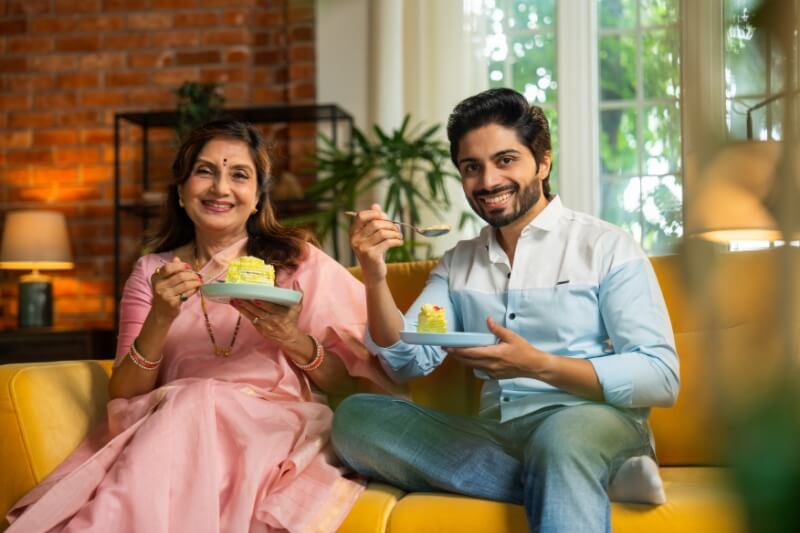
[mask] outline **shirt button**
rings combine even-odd
[[[507,278],[510,279],[511,275],[510,271],[508,274],[507,272]]]
[[[509,316],[509,319],[514,320],[516,318],[516,314],[515,313],[511,313]]]
[[[510,398],[508,397],[502,397],[502,401],[505,402],[509,402],[510,400]]]

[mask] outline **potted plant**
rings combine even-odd
[[[378,126],[373,127],[374,141],[370,141],[362,130],[354,128],[351,146],[346,149],[339,148],[329,137],[321,135],[322,144],[313,159],[313,170],[317,173],[318,181],[306,190],[306,198],[316,202],[319,206],[316,212],[288,219],[287,224],[313,224],[320,242],[331,237],[335,254],[339,252],[338,230],[345,221],[343,213],[356,209],[361,198],[381,184],[384,192],[380,203],[389,218],[415,225],[421,223],[420,209],[424,206],[441,218],[441,213],[447,211],[451,205],[447,192],[446,182],[450,179],[459,180],[458,175],[448,169],[449,151],[445,143],[436,137],[440,125],[434,125],[420,132],[418,127],[409,128],[410,118],[407,114],[398,130],[387,132]],[[405,244],[388,252],[386,261],[408,261],[431,256],[431,244],[416,240],[413,231],[403,228]]]
[[[218,92],[219,87],[218,83],[203,83],[186,81],[177,89],[178,101],[177,111],[178,115],[176,130],[179,145],[188,133],[195,128],[218,117],[225,101],[224,97]]]

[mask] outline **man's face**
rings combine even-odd
[[[542,193],[541,181],[548,176],[550,165],[550,156],[545,156],[538,166],[530,149],[518,140],[515,130],[494,123],[470,131],[463,137],[459,144],[457,161],[464,191],[473,210],[490,225],[499,228],[510,224],[524,216],[540,200]]]

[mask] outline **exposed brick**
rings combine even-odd
[[[249,61],[251,57],[250,50],[248,47],[241,46],[243,47],[237,47],[231,48],[225,51],[225,63],[245,63]]]
[[[152,80],[155,85],[166,86],[177,88],[184,82],[193,80],[196,76],[196,70],[191,68],[171,68],[169,69],[163,69],[154,73],[152,77]]]
[[[285,97],[285,92],[280,89],[261,87],[253,88],[253,101],[261,103],[275,103],[284,101]]]
[[[145,32],[139,33],[129,33],[105,35],[103,38],[103,48],[106,50],[136,50],[144,48],[148,45],[149,39],[149,35]]]
[[[75,106],[77,102],[77,96],[75,92],[57,92],[53,93],[48,93],[36,96],[34,102],[34,107],[38,109],[50,109],[71,108]]]
[[[243,104],[248,100],[249,92],[249,88],[239,84],[228,84],[223,87],[223,94],[226,100],[233,103],[240,102]]]
[[[285,18],[282,12],[258,12],[255,17],[255,25],[262,28],[283,26],[285,23]]]
[[[0,77],[0,86],[4,91],[17,92],[24,92],[28,93],[45,91],[50,90],[55,88],[55,77],[50,74],[18,74]]]
[[[287,19],[289,23],[314,21],[314,13],[313,4],[307,7],[299,4],[303,4],[297,0],[292,0],[288,6],[287,15]]]
[[[205,82],[216,82],[222,84],[232,82],[244,82],[249,80],[249,71],[245,68],[205,68],[201,70],[200,77],[200,81]]]
[[[289,65],[289,78],[293,81],[314,81],[316,77],[316,67],[315,63],[293,63]]]
[[[182,52],[177,52],[175,57],[177,65],[217,64],[221,62],[222,58],[221,54],[219,50],[204,50],[200,51]]]
[[[164,29],[172,27],[173,21],[172,15],[168,13],[158,12],[149,12],[147,13],[141,13],[129,14],[127,17],[127,28],[133,30],[145,30]]]
[[[52,38],[48,36],[21,36],[19,37],[9,37],[7,41],[6,48],[7,52],[11,54],[23,54],[46,53],[53,51],[54,47],[54,43]],[[0,30],[0,35],[2,35],[2,30]]]
[[[87,16],[77,19],[76,28],[78,32],[105,32],[122,30],[125,26],[125,18],[118,15],[103,15],[99,16]]]
[[[7,74],[21,72],[25,72],[27,69],[27,62],[26,58],[18,57],[0,57],[0,72]]]
[[[198,32],[192,31],[159,31],[150,33],[149,46],[157,49],[177,47],[193,46],[199,44]]]
[[[151,7],[155,9],[182,9],[198,7],[202,7],[207,4],[201,0],[151,0]]]
[[[192,12],[190,13],[176,13],[174,17],[174,28],[199,28],[217,26],[219,19],[218,13],[212,12]]]
[[[12,128],[43,128],[52,127],[54,124],[54,114],[49,112],[13,112],[9,114],[9,126]]]
[[[313,45],[295,45],[289,47],[288,57],[290,62],[297,62],[314,61],[315,57],[315,49]]]
[[[59,74],[57,81],[57,87],[60,89],[81,89],[98,87],[100,79],[98,74],[94,73],[71,73],[67,74]]]
[[[112,52],[114,53],[107,53],[87,54],[80,56],[80,61],[79,66],[81,70],[99,71],[101,70],[118,69],[123,68],[126,64],[126,58],[124,53]]]
[[[285,62],[286,59],[284,50],[278,49],[271,49],[269,50],[261,50],[256,52],[254,58],[256,64],[261,65],[273,65]]]
[[[289,90],[290,102],[314,100],[316,94],[315,85],[310,83],[292,85]]]
[[[284,46],[286,42],[286,33],[281,29],[273,29],[266,31],[262,31],[255,33],[254,40],[254,46],[259,47],[264,46],[269,47]]]
[[[115,107],[122,106],[126,101],[126,93],[121,91],[95,91],[91,92],[85,92],[80,95],[80,105],[90,107]]]
[[[72,55],[63,55],[49,54],[42,56],[34,57],[30,58],[31,70],[39,72],[61,72],[74,70],[79,66],[78,56]]]
[[[240,45],[249,44],[252,40],[250,33],[242,29],[230,29],[228,30],[217,30],[205,32],[202,35],[202,43],[206,45]]]
[[[113,178],[113,168],[107,165],[95,166],[91,166],[83,165],[80,170],[80,182],[84,184],[94,184],[108,182],[110,183]]]
[[[0,35],[7,35],[23,34],[27,32],[28,28],[28,23],[27,19],[21,18],[0,20]]]
[[[128,91],[128,103],[132,106],[143,108],[170,108],[176,106],[177,97],[174,90],[166,88],[158,89],[144,88],[146,89],[132,89]]]
[[[289,34],[289,42],[314,42],[314,31],[313,26],[309,25],[303,25],[301,26],[296,26],[290,29]]]
[[[57,130],[37,130],[33,136],[34,143],[37,145],[63,145],[76,144],[78,141],[78,135],[76,130],[72,129],[59,129]]]
[[[166,50],[165,51],[149,52],[131,52],[128,56],[128,64],[130,68],[148,69],[161,68],[174,65],[174,51]]]
[[[148,76],[138,72],[112,72],[105,75],[105,85],[110,88],[143,85],[149,84]]]
[[[226,11],[223,15],[223,24],[230,26],[239,26],[243,24],[252,17],[252,13],[248,13],[246,10],[238,9],[234,10]]]
[[[36,15],[40,15],[51,12],[51,0],[7,0],[8,10],[8,16],[26,15],[29,16]]]
[[[98,124],[100,120],[100,116],[97,111],[89,110],[82,110],[78,111],[60,111],[58,123],[62,126],[68,126],[72,127],[79,126],[90,126]]]
[[[25,167],[11,168],[7,169],[1,172],[0,175],[4,184],[15,187],[27,187],[31,185],[31,172],[28,166],[23,166]]]
[[[81,36],[70,36],[58,38],[55,44],[55,48],[57,52],[76,52],[97,51],[100,47],[100,37],[96,35],[83,35]]]
[[[19,150],[9,150],[6,152],[7,164],[11,165],[34,164],[50,164],[53,160],[53,156],[52,151],[48,148],[29,148],[31,149]]]
[[[112,11],[128,11],[143,10],[149,6],[149,0],[103,0],[103,11],[107,12]]]
[[[75,168],[69,168],[46,166],[38,166],[33,168],[32,179],[32,186],[39,187],[55,184],[62,184],[73,185],[78,183],[78,170]]]
[[[96,163],[100,161],[100,151],[95,147],[76,147],[72,148],[55,148],[54,161],[59,164],[79,163],[88,164]]]
[[[73,32],[78,30],[78,19],[70,17],[59,16],[57,17],[44,17],[31,19],[29,23],[29,30],[34,33],[46,33],[50,34],[68,32]]]
[[[59,13],[69,14],[82,13],[91,13],[100,11],[101,5],[101,0],[55,0],[55,11]]]
[[[0,110],[6,110],[10,111],[30,108],[30,100],[28,94],[0,94]]]
[[[31,148],[33,136],[31,130],[12,130],[10,131],[0,131],[0,146],[7,148]]]

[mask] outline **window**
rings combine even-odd
[[[679,36],[677,0],[598,0],[599,146],[600,217],[621,226],[639,240],[645,250],[653,254],[669,252],[682,235],[682,194],[680,138],[679,81]]]
[[[484,3],[487,26],[486,35],[486,53],[490,87],[510,87],[525,95],[528,101],[542,107],[550,123],[553,152],[558,155],[558,123],[557,96],[558,92],[556,50],[556,0],[497,0]],[[558,157],[555,157],[551,171],[551,188],[557,192],[558,170]]]
[[[565,198],[569,206],[590,212],[622,227],[633,235],[649,254],[667,253],[677,242],[683,233],[679,90],[679,35],[678,0],[603,0],[572,2],[561,0],[484,0],[484,12],[487,22],[486,53],[490,86],[509,86],[525,94],[528,100],[543,107],[550,120],[554,134],[554,162],[586,158],[585,172],[572,172],[561,180],[581,181],[572,190],[595,188],[594,201],[572,202]],[[584,106],[594,117],[573,113],[568,120],[566,110],[575,102],[559,100],[559,93],[575,95],[591,94],[591,105]],[[590,56],[589,68],[578,67],[572,60]],[[596,133],[594,140],[581,134],[588,126]],[[569,140],[568,144],[558,143],[558,137]],[[586,38],[584,28],[590,28],[591,37]],[[559,64],[563,75],[559,80]]]
[[[752,110],[751,115],[752,138],[759,140],[781,140],[781,124],[783,117],[783,100],[780,95],[785,88],[784,71],[786,60],[774,39],[765,39],[763,33],[755,29],[752,24],[753,11],[760,4],[759,0],[724,0],[725,29],[725,76],[726,122],[729,138],[733,140],[747,140],[747,112],[752,108],[775,96],[779,97],[775,101]]]

